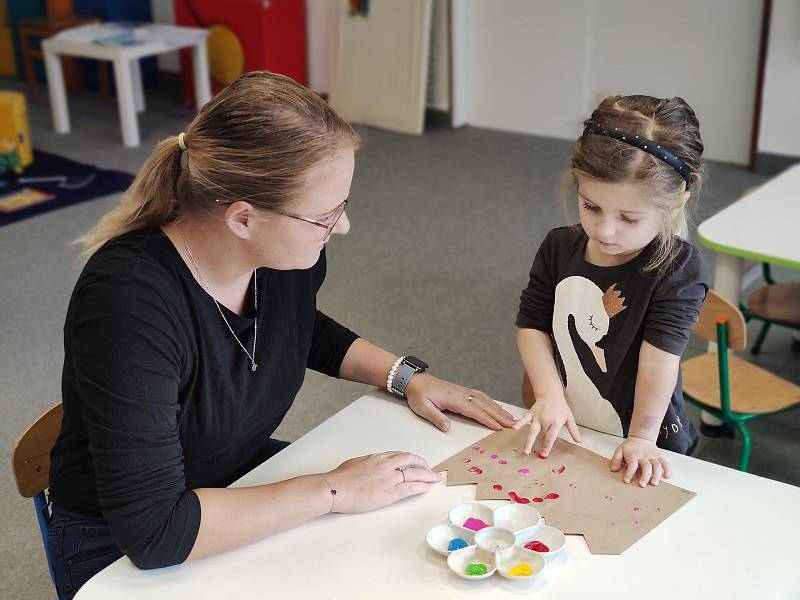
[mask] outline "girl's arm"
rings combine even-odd
[[[525,454],[531,454],[537,435],[542,434],[542,445],[539,455],[543,458],[547,457],[561,429],[565,424],[575,442],[580,443],[580,433],[564,396],[564,388],[558,372],[552,340],[548,334],[535,329],[519,328],[517,336],[518,346],[521,358],[532,385],[536,401],[527,414],[515,422],[514,428],[519,429],[530,422],[530,431],[524,450]]]
[[[418,415],[426,419],[443,431],[449,430],[450,421],[442,412],[447,410],[464,415],[492,429],[498,430],[513,425],[513,417],[485,393],[477,390],[457,385],[435,377],[429,373],[419,373],[412,377],[405,391],[409,407]],[[344,379],[385,388],[388,373],[397,359],[395,355],[374,345],[360,337],[351,344],[340,366],[339,376]]]
[[[680,357],[660,349],[645,341],[641,345],[638,365],[633,413],[627,440],[617,448],[611,462],[611,471],[619,471],[623,463],[627,466],[624,479],[626,483],[631,481],[638,470],[642,472],[638,483],[643,487],[651,483],[656,486],[662,478],[670,478],[670,469],[656,445],[659,429],[667,410],[677,379],[680,361]]]

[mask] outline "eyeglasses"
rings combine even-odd
[[[341,204],[337,206],[328,218],[321,220],[314,219],[300,215],[287,211],[278,210],[277,213],[314,225],[321,228],[325,229],[325,234],[323,239],[327,239],[345,211],[348,201],[346,198]]]

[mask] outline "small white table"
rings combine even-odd
[[[503,599],[539,592],[538,597],[552,599],[597,598],[639,598],[673,600],[677,597],[712,599],[751,598],[787,599],[800,597],[800,552],[796,543],[800,536],[800,488],[668,452],[674,472],[673,483],[699,493],[692,500],[620,556],[591,556],[582,537],[568,536],[565,560],[531,588],[494,576],[483,581],[464,581],[446,567],[445,559],[426,547],[425,532],[434,525],[446,521],[450,507],[475,499],[475,485],[446,487],[443,482],[425,496],[414,497],[375,512],[355,515],[329,515],[237,550],[162,570],[140,571],[124,556],[91,579],[77,594],[77,600],[153,600],[241,598],[439,599],[475,596]],[[235,483],[239,486],[262,484],[309,473],[327,471],[353,456],[395,449],[413,451],[434,465],[491,432],[456,417],[449,433],[443,433],[414,415],[404,404],[381,392],[362,397]],[[582,428],[583,446],[609,457],[620,439]],[[522,408],[504,406],[515,415],[523,414]]]
[[[741,291],[744,261],[748,259],[800,269],[800,169],[800,165],[795,165],[769,181],[750,194],[698,225],[698,241],[717,252],[713,286],[716,291],[738,305]]]
[[[120,33],[124,30],[111,24],[100,24],[83,26],[64,31],[42,42],[54,128],[59,133],[69,133],[70,125],[60,54],[111,61],[113,63],[123,142],[126,147],[139,146],[140,140],[137,113],[144,111],[145,105],[139,59],[192,47],[195,89],[198,108],[211,98],[208,61],[205,41],[209,32],[205,29],[153,24],[138,28],[135,35],[140,42],[134,45],[102,45],[92,42],[97,39]]]

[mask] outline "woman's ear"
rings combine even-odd
[[[224,220],[228,228],[239,238],[245,240],[251,239],[253,232],[253,222],[254,224],[253,214],[255,210],[250,203],[243,201],[238,201],[230,204],[227,208],[224,215]]]

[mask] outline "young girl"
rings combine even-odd
[[[531,424],[525,451],[530,454],[537,437],[541,436],[539,456],[546,458],[564,424],[576,442],[581,442],[577,424],[625,438],[612,456],[611,470],[617,472],[625,465],[624,482],[630,482],[638,472],[640,486],[656,485],[671,472],[659,448],[690,454],[699,436],[686,415],[678,363],[707,292],[699,251],[681,237],[686,235],[685,203],[700,188],[703,146],[695,113],[682,98],[660,99],[647,96],[615,96],[604,99],[588,120],[575,146],[571,166],[577,189],[580,225],[554,229],[545,238],[533,262],[528,287],[523,291],[517,321],[519,350],[536,399],[527,414],[515,423],[515,429]]]

